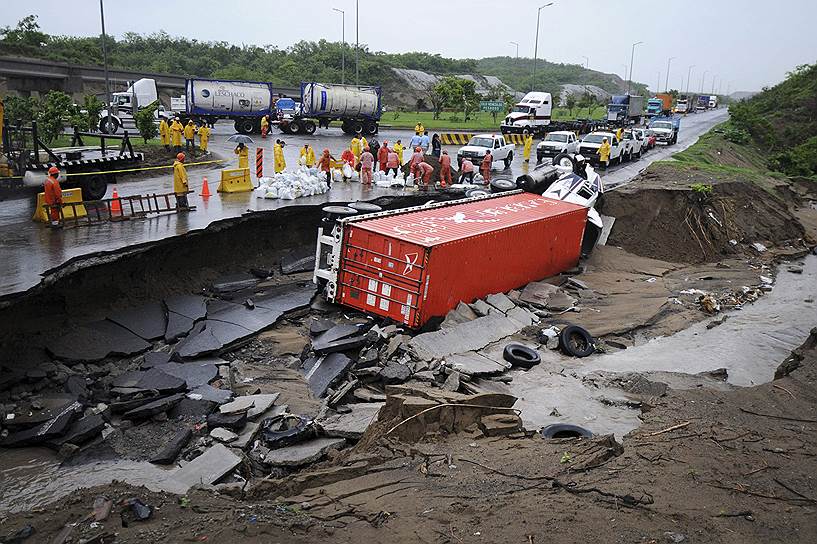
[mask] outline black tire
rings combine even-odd
[[[83,200],[98,200],[103,199],[107,191],[107,177],[103,174],[91,174],[93,175],[81,176],[82,180],[79,185],[82,191]]]
[[[579,326],[573,325],[569,325],[560,332],[560,346],[563,352],[567,355],[580,358],[591,355],[595,350],[595,344],[592,335],[585,329]]]
[[[545,438],[553,439],[568,438],[591,438],[594,434],[587,429],[576,425],[568,424],[558,423],[545,426],[540,430],[540,434]]]
[[[506,179],[498,178],[500,179],[495,179],[490,182],[491,193],[497,193],[515,190],[517,189],[516,183],[510,180]]]
[[[503,351],[503,358],[514,366],[528,369],[540,363],[541,361],[540,355],[534,350],[521,344],[513,343],[507,345]]]
[[[234,124],[234,127],[236,131],[242,134],[253,134],[255,127],[255,123],[253,119],[248,118],[246,119],[237,119]]]
[[[288,125],[289,134],[300,134],[303,130],[303,125],[300,121],[296,120],[292,120]]]
[[[377,122],[372,121],[368,121],[365,125],[364,128],[366,136],[367,135],[374,135],[378,133],[379,127]]]
[[[506,158],[504,160],[504,167],[505,169],[509,169],[513,160],[513,154],[511,151]]]
[[[561,166],[564,168],[570,167],[572,170],[575,166],[575,161],[573,157],[566,153],[560,153],[553,158],[551,164],[554,166]],[[570,164],[561,164],[566,159]]]
[[[355,134],[362,133],[364,129],[364,125],[360,122],[354,121],[349,124],[349,126],[351,130],[350,134]]]
[[[303,126],[303,130],[305,134],[309,135],[313,135],[315,133],[316,129],[317,128],[315,123],[311,121],[306,121]]]
[[[108,124],[108,120],[106,116],[100,120],[99,127],[99,131],[104,133],[111,134],[115,134],[118,130],[120,126],[116,118],[111,117],[111,125],[109,130]]]
[[[465,196],[469,198],[474,197],[480,197],[489,195],[491,193],[487,190],[482,188],[473,188],[466,191]]]

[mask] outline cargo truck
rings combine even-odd
[[[343,132],[350,135],[361,133],[368,135],[376,134],[379,129],[379,123],[382,113],[382,91],[380,86],[360,86],[325,84],[315,82],[301,83],[300,103],[286,102],[286,108],[280,108],[277,112],[276,123],[283,132],[289,134],[313,134],[318,126],[327,128],[332,121],[341,121],[341,128]]]
[[[613,95],[607,109],[607,122],[620,125],[629,124],[639,124],[644,111],[644,102],[643,97],[632,95]]]
[[[675,112],[680,114],[695,113],[695,95],[681,95],[677,101],[676,105]]]
[[[646,115],[648,117],[652,117],[658,115],[667,115],[671,113],[672,107],[672,95],[665,93],[661,93],[648,100]]]
[[[716,95],[710,95],[709,98],[709,109],[716,109],[718,106],[718,96]]]
[[[696,111],[706,111],[709,107],[709,95],[699,95],[696,105]]]

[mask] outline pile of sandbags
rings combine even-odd
[[[255,190],[260,192],[259,197],[273,199],[278,198],[288,200],[325,193],[329,190],[325,180],[325,175],[321,174],[315,167],[309,168],[302,166],[296,170],[279,173],[271,177],[263,177],[259,179],[259,187]]]

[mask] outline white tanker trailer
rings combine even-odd
[[[353,134],[360,132],[369,135],[377,133],[379,128],[378,123],[382,113],[381,86],[360,86],[325,84],[310,82],[301,84],[301,99],[300,104],[291,109],[278,107],[278,126],[283,132],[291,134],[304,133],[311,134],[315,132],[316,126],[327,127],[331,121],[342,121],[341,127],[344,133]]]

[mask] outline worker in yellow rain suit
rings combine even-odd
[[[184,165],[185,155],[184,153],[178,153],[173,166],[173,180],[174,178],[173,189],[177,203],[177,209],[185,211],[189,210],[189,206],[187,196],[189,190],[187,173]]]
[[[192,153],[195,147],[195,135],[197,131],[197,128],[194,124],[193,120],[191,119],[184,128],[184,135],[186,143],[186,152]]]
[[[198,130],[199,139],[200,143],[199,145],[200,149],[203,153],[208,153],[208,147],[209,137],[212,129],[204,122],[202,126]]]
[[[607,169],[611,152],[611,146],[606,137],[605,136],[602,143],[596,153],[599,155],[599,161],[600,165],[603,165],[605,169]]]
[[[529,162],[531,154],[531,150],[533,142],[533,134],[527,134],[524,140],[523,150],[523,154],[524,162]]]
[[[261,128],[261,133],[262,139],[266,139],[269,129],[269,120],[267,115],[266,115],[261,118],[260,126]]]
[[[415,126],[415,131],[416,135],[423,135],[425,131],[424,125],[420,122],[417,122]]]
[[[162,118],[160,122],[159,128],[160,140],[162,145],[164,146],[166,150],[170,150],[170,129],[165,118]]]
[[[283,153],[283,148],[286,144],[281,140],[276,140],[273,150],[274,162],[274,170],[276,174],[284,171],[286,167],[286,164]]]
[[[238,157],[238,168],[241,169],[249,168],[248,155],[248,149],[241,141],[235,149],[234,152]]]
[[[171,138],[173,147],[176,152],[181,152],[182,140],[183,127],[179,120],[177,116],[174,120],[170,127]]]
[[[355,158],[355,167],[359,161],[360,156],[362,151],[361,141],[358,135],[355,135],[350,144],[350,148]]]
[[[315,154],[313,148],[307,143],[300,151],[300,163],[310,168],[314,166],[316,161]]]
[[[393,151],[398,155],[399,165],[400,166],[404,165],[403,164],[403,155],[404,147],[401,142],[401,139],[398,139],[394,145],[393,147]]]

